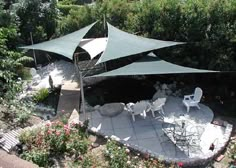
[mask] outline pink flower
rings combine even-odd
[[[74,128],[77,124],[74,122],[71,123]]]
[[[65,131],[70,129],[70,128],[67,123],[65,126],[64,124],[64,129]]]
[[[47,123],[46,126],[49,127],[52,125],[49,123]]]
[[[180,167],[183,167],[183,162],[179,162],[176,164]]]
[[[52,133],[51,130],[48,130],[47,133],[48,134],[50,135]]]
[[[65,111],[63,110],[60,112],[65,113]]]
[[[60,136],[61,132],[60,131],[56,131],[56,135],[59,136]]]

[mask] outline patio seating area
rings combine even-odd
[[[103,116],[97,111],[87,112],[86,114],[89,119],[89,129],[104,136],[113,137],[122,143],[127,144],[132,148],[141,152],[144,153],[148,152],[152,156],[160,158],[170,162],[175,161],[190,162],[193,164],[199,164],[199,160],[207,161],[217,154],[220,151],[224,148],[228,141],[233,127],[225,121],[222,126],[210,124],[213,120],[214,115],[211,109],[205,105],[199,103],[200,109],[192,107],[190,111],[186,113],[186,108],[181,99],[182,98],[169,96],[166,101],[163,107],[164,114],[155,112],[155,117],[148,111],[145,116],[135,115],[135,122],[129,112],[125,110],[118,115],[113,117]],[[86,117],[82,114],[80,114],[80,120],[83,121]],[[214,144],[214,148],[209,148]]]

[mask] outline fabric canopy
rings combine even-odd
[[[141,59],[137,61],[120,68],[107,72],[92,76],[91,77],[113,76],[135,75],[142,75],[161,74],[169,74],[188,73],[201,73],[218,72],[216,71],[205,70],[192,68],[181,66],[167,62],[159,58],[152,53],[151,53],[146,56],[142,57]]]
[[[28,46],[20,47],[21,48],[29,49],[33,49],[51,52],[59,54],[64,56],[72,60],[73,59],[73,55],[77,47],[82,39],[86,34],[92,27],[96,22],[93,23],[79,30],[69,34],[62,37],[57,38],[52,40]]]
[[[176,45],[180,44],[184,44],[182,42],[178,42],[166,41],[151,39],[138,36],[122,31],[107,23],[108,27],[108,38],[107,45],[105,50],[96,64],[100,63],[115,59],[124,57],[153,50],[162,48]]]
[[[105,50],[107,42],[107,38],[95,38],[91,39],[82,39],[79,45],[82,48],[89,53],[91,59],[92,59]]]

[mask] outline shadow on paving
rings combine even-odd
[[[97,104],[102,105],[106,103],[119,102],[127,103],[130,102],[136,102],[138,101],[147,99],[151,99],[154,94],[156,91],[154,87],[153,88],[153,83],[147,80],[140,80],[132,78],[122,78],[116,77],[118,78],[114,78],[108,79],[97,84],[85,88],[85,98],[88,103],[92,106],[99,105]]]

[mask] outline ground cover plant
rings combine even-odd
[[[234,142],[231,146],[231,149],[230,154],[231,152],[231,157],[232,161],[230,165],[231,165],[232,168],[233,166],[236,167],[236,144],[234,140]]]
[[[142,154],[133,151],[129,149],[130,148],[126,145],[124,145],[124,146],[117,143],[116,141],[108,139],[107,143],[106,144],[106,148],[104,151],[104,155],[107,161],[108,161],[109,167],[114,168],[122,167],[125,168],[134,168],[138,167],[149,168],[164,168],[168,167],[170,168],[179,167],[183,167],[183,163],[174,163],[170,164],[164,163],[165,162],[160,159],[159,160],[151,157],[150,156],[148,153]]]
[[[36,103],[41,102],[46,99],[49,95],[49,90],[47,88],[43,88],[38,91],[37,92],[33,97],[33,98]]]

